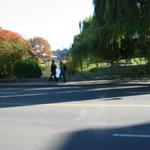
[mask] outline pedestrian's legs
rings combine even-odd
[[[59,78],[60,82],[62,78],[62,73],[60,73]]]
[[[59,81],[58,80],[56,76],[56,74],[54,74],[54,77],[55,81]]]
[[[65,84],[66,81],[66,77],[64,72],[63,74],[63,81]]]

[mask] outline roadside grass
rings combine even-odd
[[[129,59],[128,61],[124,59],[120,60],[119,63],[120,64],[122,64],[127,65],[125,64],[132,65],[142,65],[147,64],[147,60],[144,58],[131,58],[133,59]]]
[[[68,75],[68,80],[72,81],[77,80],[98,80],[96,79],[103,80],[115,80],[119,79],[123,80],[134,79],[141,79],[139,80],[148,79],[150,76],[150,68],[146,65],[131,65],[125,66],[119,65],[116,65],[112,66],[106,66],[98,68],[95,67],[90,69],[83,70],[80,72],[76,72],[76,73],[72,75]]]
[[[141,80],[149,79],[150,77],[150,66],[146,65],[147,61],[143,58],[135,58],[130,60],[130,63],[126,64],[128,63],[124,60],[119,61],[119,63],[112,66],[111,66],[106,63],[99,63],[97,68],[97,65],[93,63],[85,63],[83,66],[82,71],[80,70],[71,74],[68,69],[66,76],[67,81],[74,81],[93,80],[132,80],[136,79]],[[42,81],[46,82],[49,80],[50,74],[50,63],[45,63],[47,64],[41,65],[42,69],[42,75],[40,78],[24,79],[18,79],[14,77],[9,79],[0,79],[0,82],[25,82],[38,81],[38,82]],[[59,69],[59,64],[57,64],[57,65]]]
[[[141,80],[145,79],[149,79],[150,75],[150,66],[146,65],[147,63],[148,62],[144,59],[146,58],[133,58],[129,60],[121,60],[117,63],[112,66],[109,65],[111,64],[103,63],[99,63],[97,64],[85,62],[84,63],[82,70],[80,69],[78,69],[79,71],[73,74],[68,74],[67,77],[69,81],[73,81],[77,80],[81,81],[82,80],[98,80],[96,79],[103,80],[110,80],[108,79],[115,80],[120,80],[137,79]]]

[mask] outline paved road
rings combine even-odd
[[[142,84],[132,84],[128,85],[101,85],[65,87],[53,87],[7,88],[0,88],[0,149],[3,150],[142,150],[140,149],[149,150],[150,144],[150,86]]]

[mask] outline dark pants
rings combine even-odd
[[[56,72],[52,72],[50,77],[50,81],[54,76],[55,81],[57,81]]]
[[[60,73],[60,80],[63,80],[64,84],[66,81],[65,71],[64,73]]]

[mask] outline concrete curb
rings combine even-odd
[[[150,85],[150,81],[146,81],[132,80],[128,81],[122,80],[93,80],[89,81],[78,81],[62,83],[60,82],[45,82],[47,81],[43,82],[0,82],[0,87],[50,87],[67,86],[85,86],[100,85],[115,84],[113,85],[117,84],[126,85],[139,85],[137,84],[142,85]]]

